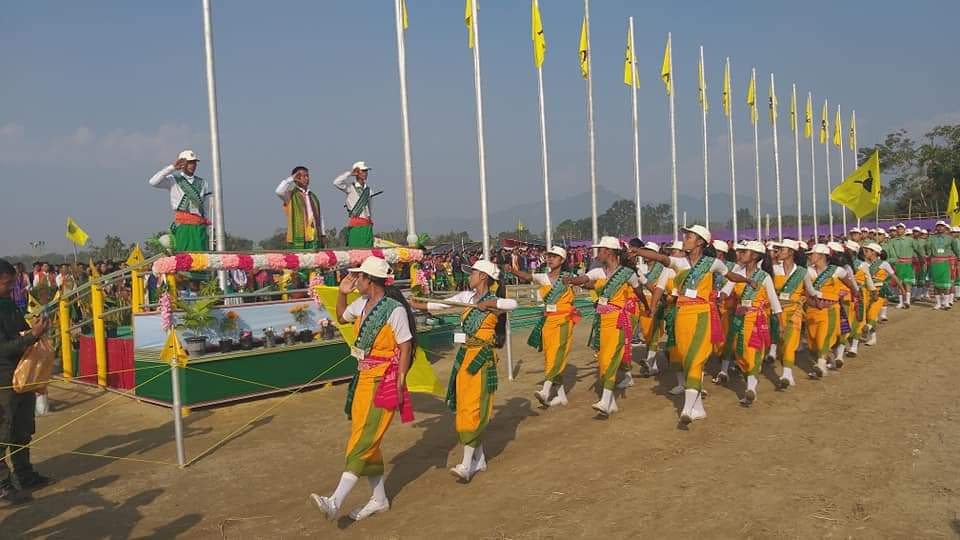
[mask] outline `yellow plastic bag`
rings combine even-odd
[[[26,350],[15,370],[13,377],[13,387],[15,392],[20,393],[36,392],[44,389],[51,377],[56,355],[48,337],[44,336]]]

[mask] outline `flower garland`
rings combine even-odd
[[[172,305],[172,300],[169,293],[165,293],[161,296],[159,304],[161,315],[161,329],[168,333],[173,326]]]
[[[152,269],[155,274],[169,274],[177,272],[233,270],[254,271],[263,269],[276,270],[290,270],[311,269],[326,270],[359,266],[368,256],[376,256],[382,258],[391,264],[414,263],[422,260],[424,253],[420,250],[405,248],[340,251],[323,251],[315,253],[287,253],[279,252],[253,255],[237,254],[179,253],[173,256],[161,258],[154,262]]]

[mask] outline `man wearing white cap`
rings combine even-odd
[[[912,237],[915,243],[916,253],[913,264],[916,282],[915,286],[914,297],[929,300],[930,298],[928,291],[928,278],[929,254],[927,248],[927,230],[915,226],[912,230]]]
[[[163,168],[149,179],[149,184],[154,187],[168,190],[170,194],[170,203],[174,213],[174,221],[170,228],[173,241],[173,250],[180,252],[208,251],[209,247],[207,227],[211,224],[207,218],[207,206],[204,180],[195,174],[198,162],[198,158],[192,150],[183,150],[174,163]]]
[[[911,237],[905,234],[906,228],[902,222],[895,227],[895,236],[884,246],[888,253],[889,258],[893,263],[900,286],[898,309],[909,309],[912,297],[912,288],[917,283],[913,265],[914,259],[917,255],[917,250],[915,242]]]
[[[371,200],[373,196],[369,186],[366,182],[370,168],[364,161],[355,162],[351,169],[341,174],[334,179],[333,184],[336,188],[345,193],[348,218],[348,234],[347,247],[352,248],[372,248],[374,240]],[[356,179],[352,182],[348,181],[352,177]]]
[[[952,261],[952,266],[953,288],[951,292],[951,302],[960,294],[960,256]],[[950,228],[950,235],[954,241],[956,251],[960,253],[960,226],[955,226]]]
[[[936,302],[934,309],[951,309],[953,302],[953,287],[952,268],[957,257],[960,257],[957,242],[947,234],[949,227],[944,221],[940,221],[936,224],[934,236],[928,239],[927,244],[930,254],[930,277],[935,290]]]
[[[286,240],[288,249],[299,250],[314,250],[325,246],[325,229],[319,199],[309,188],[310,180],[309,170],[304,166],[297,166],[292,171],[291,175],[279,184],[275,192],[282,201],[287,220]]]

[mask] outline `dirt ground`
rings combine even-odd
[[[758,402],[749,410],[738,405],[734,389],[709,384],[708,418],[682,430],[677,424],[678,401],[663,393],[674,381],[639,380],[619,401],[621,412],[608,420],[596,419],[590,408],[594,370],[585,346],[586,326],[581,324],[569,374],[577,376],[568,408],[540,410],[531,396],[542,375],[542,362],[525,344],[526,330],[513,336],[520,369],[513,383],[503,375],[485,445],[490,468],[467,485],[459,484],[446,470],[461,459],[451,415],[438,399],[416,396],[417,420],[411,425],[394,424],[386,436],[387,486],[392,511],[355,524],[346,518],[327,523],[307,499],[310,492],[330,494],[340,476],[349,425],[342,413],[345,384],[292,395],[188,414],[186,418],[187,456],[194,456],[273,406],[264,416],[185,470],[169,465],[62,453],[66,450],[172,463],[175,455],[169,410],[121,398],[38,443],[33,458],[39,470],[60,479],[59,483],[35,494],[34,503],[0,513],[1,538],[552,538],[575,537],[606,538],[947,538],[960,536],[960,411],[955,390],[960,374],[958,312],[936,312],[918,306],[908,312],[891,310],[892,320],[881,328],[880,343],[821,382],[798,378],[798,387],[779,393],[766,376],[761,382]],[[113,397],[88,387],[59,387],[50,394],[57,412],[39,420],[41,437]],[[344,506],[350,509],[367,501],[370,489],[362,478]],[[448,354],[435,367],[444,382],[453,356]]]

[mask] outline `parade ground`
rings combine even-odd
[[[345,517],[331,524],[308,500],[309,492],[326,492],[340,476],[349,424],[342,412],[346,388],[343,384],[216,409],[193,411],[185,419],[188,460],[260,414],[264,415],[185,470],[172,465],[175,450],[170,410],[121,398],[36,444],[34,459],[38,469],[61,480],[35,495],[35,502],[0,513],[0,530],[5,538],[566,538],[573,537],[732,538],[952,538],[960,534],[960,408],[951,383],[960,377],[960,335],[944,330],[956,326],[960,315],[916,306],[908,313],[892,309],[878,348],[862,347],[860,356],[821,381],[798,379],[798,387],[778,393],[768,376],[761,383],[758,401],[749,410],[738,405],[735,390],[706,383],[708,420],[692,424],[689,430],[677,426],[678,399],[664,393],[674,380],[639,379],[619,402],[621,412],[606,420],[595,419],[590,407],[595,373],[585,342],[588,325],[580,325],[571,363],[579,368],[569,407],[541,410],[532,395],[543,374],[540,356],[525,345],[526,332],[513,334],[519,376],[508,382],[504,369],[486,442],[489,470],[476,476],[469,485],[459,484],[446,469],[460,458],[452,415],[439,399],[415,394],[417,421],[390,426],[383,447],[391,512],[355,523]],[[54,413],[39,419],[38,438],[116,396],[90,387],[60,384],[50,388]],[[364,503],[370,490],[363,479],[345,503],[347,510]],[[454,355],[447,353],[434,367],[445,382]],[[81,454],[104,454],[130,459],[118,460]]]

